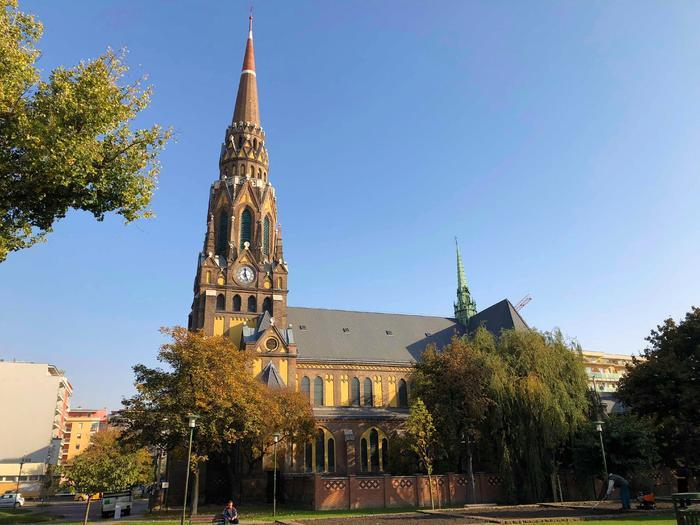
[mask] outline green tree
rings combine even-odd
[[[650,418],[655,428],[661,455],[666,464],[670,466],[678,463],[697,468],[700,464],[700,411],[697,406],[700,395],[700,308],[692,307],[680,324],[669,318],[646,338],[650,345],[643,352],[643,359],[635,358],[632,365],[628,367],[626,375],[619,382],[617,397],[638,416]]]
[[[99,493],[128,489],[135,485],[149,482],[152,475],[151,458],[148,452],[143,448],[135,449],[123,446],[118,440],[119,431],[108,429],[95,434],[91,445],[69,464],[63,467],[61,473],[67,486],[78,493],[87,494],[87,503],[85,509],[83,523],[87,524],[92,497]]]
[[[0,0],[0,263],[12,252],[31,246],[51,231],[52,225],[71,209],[87,211],[101,221],[107,212],[116,212],[128,222],[150,215],[148,209],[159,170],[158,155],[170,137],[172,132],[157,125],[144,129],[132,129],[131,123],[149,103],[152,89],[138,82],[123,84],[127,68],[122,57],[109,50],[103,55],[70,68],[59,67],[50,73],[47,80],[41,80],[36,61],[40,55],[37,45],[43,31],[41,23],[18,9],[17,0]]]
[[[181,448],[188,440],[187,415],[193,413],[199,415],[193,443],[192,470],[195,475],[192,508],[194,514],[197,510],[199,464],[214,455],[224,461],[232,490],[235,478],[234,466],[238,457],[245,458],[250,471],[272,447],[274,433],[280,433],[282,444],[304,443],[313,435],[314,421],[308,400],[300,393],[285,389],[271,390],[252,375],[252,354],[237,349],[230,339],[222,336],[209,336],[180,327],[161,330],[172,339],[162,346],[157,359],[167,365],[167,369],[135,365],[137,395],[123,401],[124,408],[121,415],[125,441],[145,446],[157,446],[166,451]]]
[[[430,498],[431,504],[431,508],[435,509],[433,482],[433,478],[434,452],[436,440],[436,433],[432,416],[421,399],[417,398],[411,406],[409,416],[403,426],[405,436],[411,450],[416,453],[428,476]]]
[[[647,475],[658,466],[659,459],[654,433],[654,428],[650,421],[639,418],[631,413],[630,414],[613,415],[606,419],[603,426],[603,439],[607,462],[608,471],[627,478],[640,477]],[[578,431],[573,440],[573,465],[578,478],[599,475],[603,474],[603,466],[602,455],[598,433],[593,422],[589,422]]]
[[[491,393],[494,404],[485,423],[486,446],[492,445],[492,455],[499,459],[500,469],[509,486],[509,492],[520,501],[532,502],[544,500],[558,470],[559,456],[572,434],[585,423],[588,409],[587,378],[579,349],[566,343],[560,332],[548,333],[509,330],[503,332],[494,345],[483,332],[478,339],[488,352],[492,348],[500,358],[495,363]]]
[[[424,402],[431,414],[434,414],[435,426],[440,437],[439,443],[446,469],[460,471],[467,470],[472,488],[472,494],[476,493],[473,469],[473,454],[472,445],[478,437],[488,409],[492,402],[489,396],[493,370],[490,355],[473,339],[455,337],[447,347],[440,351],[433,347],[428,348],[417,363],[413,379],[413,390]]]

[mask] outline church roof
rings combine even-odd
[[[278,388],[280,389],[285,387],[285,384],[276,368],[272,362],[268,362],[268,363],[262,371],[260,376],[260,380],[269,387],[274,388]]]
[[[463,328],[452,318],[428,316],[361,312],[312,308],[288,307],[288,316],[299,350],[299,360],[311,360],[388,363],[413,363],[431,342],[441,348],[449,343],[453,335],[462,335]]]
[[[499,335],[502,330],[514,329],[517,330],[530,330],[527,324],[510,302],[509,300],[505,299],[471,316],[468,324],[469,332],[475,331],[478,327],[482,326],[495,335]]]
[[[249,31],[241,73],[233,118],[233,123],[242,122],[250,122],[260,127],[260,119],[254,55],[253,38],[252,17],[251,15],[249,25]]]
[[[415,362],[429,344],[434,344],[439,348],[446,346],[454,335],[463,335],[465,330],[454,318],[431,316],[364,312],[298,307],[288,307],[288,316],[299,351],[299,360],[348,362],[409,364]],[[505,329],[528,330],[528,326],[509,301],[505,299],[478,313],[469,320],[469,332],[483,326],[496,336]]]

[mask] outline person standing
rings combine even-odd
[[[610,473],[608,477],[608,483],[607,496],[610,496],[615,488],[618,488],[620,492],[620,497],[622,505],[622,509],[626,510],[631,509],[630,501],[629,482],[624,478],[618,475]]]

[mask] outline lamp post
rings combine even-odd
[[[24,455],[23,457],[20,458],[20,463],[19,474],[17,478],[16,491],[17,494],[19,494],[20,486],[20,481],[22,473],[23,466],[27,459]]]
[[[276,517],[276,490],[277,486],[276,482],[277,472],[277,445],[279,441],[280,437],[280,433],[275,433],[273,436],[274,443],[273,452],[274,459],[273,460],[274,467],[273,468],[273,518]]]
[[[191,414],[186,417],[188,417],[188,425],[190,429],[189,445],[188,448],[187,462],[186,479],[184,495],[183,508],[181,519],[181,525],[184,525],[186,510],[188,491],[190,469],[190,465],[192,445],[193,435],[194,429],[196,425],[196,421],[199,416]]]
[[[603,439],[603,426],[604,422],[600,420],[593,422],[596,426],[595,428],[599,435],[600,444],[602,455],[604,470],[605,480],[608,476],[608,471],[606,458]]]

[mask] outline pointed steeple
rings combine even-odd
[[[241,73],[233,118],[233,123],[248,122],[260,126],[260,120],[256,77],[255,64],[253,41],[253,17],[251,12],[249,19],[249,31]]]
[[[477,313],[476,305],[471,297],[466,278],[457,240],[455,237],[457,261],[458,284],[457,291],[457,302],[454,303],[454,312],[456,320],[461,324],[467,326],[469,319]]]

